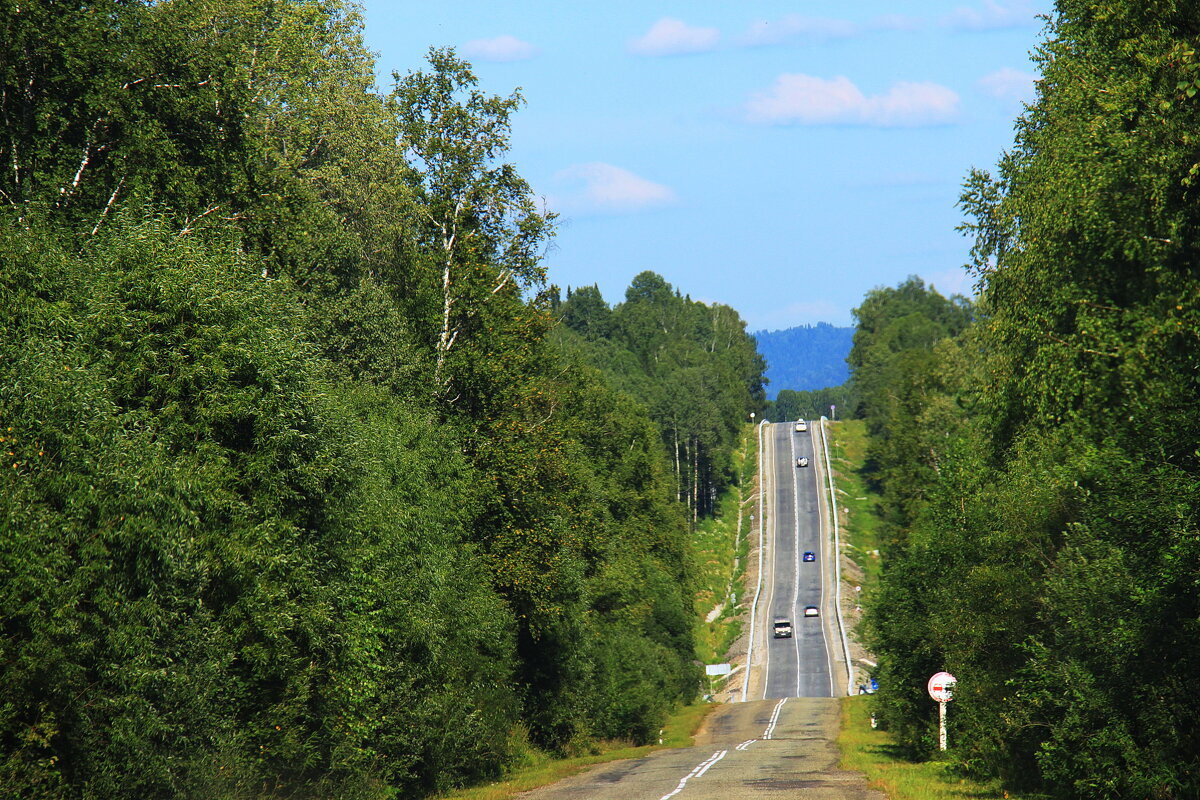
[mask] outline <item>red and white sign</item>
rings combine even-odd
[[[951,701],[953,692],[956,682],[956,677],[945,671],[937,673],[930,678],[927,685],[928,692],[932,699],[941,703]]]

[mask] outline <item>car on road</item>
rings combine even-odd
[[[805,551],[803,554],[803,562],[814,562],[816,559],[815,553],[812,551]]]
[[[791,638],[793,634],[792,627],[790,620],[786,618],[775,618],[773,626],[773,638]]]
[[[803,432],[807,431],[807,425],[805,420],[801,420],[796,423],[795,430],[797,432]]]
[[[808,467],[809,463],[809,459],[806,457],[799,457],[796,462],[796,467],[801,468]]]
[[[815,605],[807,605],[804,610],[804,617],[815,617],[819,616],[819,608]]]

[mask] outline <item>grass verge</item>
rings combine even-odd
[[[692,746],[694,735],[704,719],[718,704],[698,703],[679,709],[668,718],[664,725],[661,745],[636,746],[620,743],[600,744],[597,748],[600,752],[578,757],[557,759],[545,754],[531,754],[527,764],[494,783],[460,790],[438,796],[440,800],[508,800],[519,793],[547,785],[579,773],[597,764],[632,758],[640,758],[658,750]]]
[[[863,773],[872,788],[884,792],[890,800],[1005,800],[1037,800],[1036,796],[1009,794],[992,783],[980,783],[965,779],[953,773],[948,762],[938,761],[913,762],[903,757],[887,732],[870,728],[870,700],[867,696],[844,697],[841,704],[841,728],[838,741],[842,753],[841,768]]]
[[[718,501],[716,515],[700,522],[693,535],[697,590],[694,603],[698,614],[694,630],[697,658],[706,664],[723,662],[729,649],[742,632],[745,599],[741,594],[750,542],[752,502],[757,453],[757,444],[753,429],[747,426],[743,432],[740,444],[732,457],[735,480],[722,494]]]
[[[861,420],[846,420],[830,424],[830,459],[834,470],[839,502],[843,516],[842,523],[847,534],[848,555],[863,570],[862,583],[865,588],[873,585],[880,571],[878,529],[878,517],[875,510],[879,494],[870,488],[860,472],[865,461],[868,439],[865,422]]]

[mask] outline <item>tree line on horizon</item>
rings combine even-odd
[[[775,331],[759,331],[753,334],[767,364],[766,376],[769,382],[779,386],[763,412],[766,420],[785,421],[831,416],[835,418],[850,418],[856,414],[857,407],[847,361],[855,328],[819,323]]]
[[[1200,706],[1193,683],[1200,644],[1200,418],[1200,201],[1197,194],[1200,75],[1194,8],[1176,4],[1058,0],[1035,58],[1041,69],[1037,100],[1018,120],[1016,141],[994,172],[972,171],[962,193],[978,299],[944,298],[915,279],[870,293],[859,308],[850,366],[871,438],[866,471],[882,493],[884,567],[880,587],[868,600],[869,643],[878,655],[876,714],[912,756],[930,756],[936,747],[936,705],[924,692],[928,676],[945,669],[959,679],[949,716],[951,756],[957,768],[1053,799],[1188,798],[1200,795]]]
[[[646,270],[633,279],[622,303],[610,308],[596,285],[569,290],[565,299],[557,307],[564,344],[611,377],[617,386],[641,402],[658,425],[671,467],[676,499],[686,506],[693,522],[714,512],[717,498],[733,479],[731,457],[740,429],[765,406],[764,362],[737,311],[720,303],[707,304],[687,298],[657,274]]]
[[[849,381],[849,369],[845,359],[850,350],[854,328],[833,325],[825,322],[814,324],[804,324],[781,330],[761,330],[753,333],[759,350],[767,362],[768,396],[772,400],[778,392],[774,387],[800,392],[820,390],[843,385]]]
[[[539,751],[577,754],[602,739],[652,742],[670,708],[697,695],[688,519],[711,509],[707,494],[723,480],[729,432],[761,405],[761,366],[733,309],[683,302],[655,275],[642,276],[615,315],[631,343],[610,363],[566,321],[543,259],[555,223],[505,156],[520,95],[488,96],[453,50],[430,50],[428,65],[378,90],[357,7],[334,0],[179,0],[169,3],[106,0],[77,7],[35,0],[0,11],[0,456],[0,787],[24,798],[165,797],[420,797],[495,777]],[[665,316],[680,321],[650,352],[637,336]],[[722,367],[698,389],[695,373]]]

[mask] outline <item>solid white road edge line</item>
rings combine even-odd
[[[772,545],[771,573],[772,579],[770,583],[767,604],[767,608],[764,613],[767,619],[771,618],[769,611],[775,598],[776,553],[778,548],[778,506],[776,494],[775,463],[775,453],[776,445],[774,435],[770,441],[771,456],[770,460],[772,473],[771,486],[771,491],[767,496],[767,502],[766,509],[769,514],[771,531],[770,538]],[[762,700],[767,699],[771,661],[771,645],[773,638],[766,641],[760,673],[762,677]],[[763,573],[760,568],[760,580]],[[760,556],[764,550],[760,549]]]
[[[763,534],[764,518],[763,514],[764,494],[764,484],[763,465],[764,461],[763,446],[763,426],[768,424],[768,420],[763,419],[758,426],[759,499],[758,508],[759,514],[758,518],[759,536],[758,580],[751,611],[750,633],[742,693],[742,702],[746,702],[752,664],[757,609],[763,581]]]
[[[825,470],[828,482],[832,521],[832,529],[834,540],[833,565],[833,573],[835,589],[835,611],[842,642],[844,659],[847,673],[847,696],[853,695],[853,665],[851,660],[846,631],[841,609],[840,580],[840,552],[839,519],[837,511],[836,491],[829,454],[827,420],[825,416],[820,417]],[[836,694],[832,689],[832,668],[831,671],[831,695]]]

